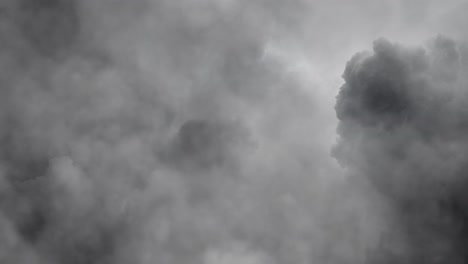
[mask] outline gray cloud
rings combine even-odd
[[[348,63],[343,76],[345,80],[337,100],[336,110],[339,121],[338,131],[340,138],[334,153],[353,177],[369,181],[389,205],[388,232],[383,232],[382,241],[375,249],[375,259],[371,259],[369,263],[465,263],[467,257],[464,247],[467,237],[466,198],[462,189],[465,184],[466,153],[464,149],[466,134],[466,114],[464,110],[467,97],[466,89],[467,52],[466,45],[444,37],[436,37],[425,47],[407,47],[381,39],[374,42],[373,53],[366,52],[355,55]]]
[[[386,221],[394,207],[368,181],[344,177],[329,153],[329,147],[335,139],[333,103],[344,59],[381,34],[406,41],[410,35],[416,40],[435,31],[457,33],[450,23],[458,23],[450,8],[442,9],[452,20],[440,24],[439,4],[432,2],[422,5],[382,0],[382,5],[369,1],[305,1],[157,0],[5,1],[0,2],[0,81],[2,88],[0,92],[0,231],[0,262],[11,263],[256,263],[363,263],[383,232],[393,223],[403,233],[399,220]],[[377,92],[366,97],[369,104],[342,100],[343,109],[354,109],[353,118],[341,110],[344,119],[368,126],[382,126],[393,129],[422,117],[431,119],[423,106],[415,106],[416,97],[433,94],[412,92],[402,86],[423,86],[412,73],[419,70],[422,79],[455,89],[464,76],[453,72],[463,60],[458,42],[441,40],[433,43],[430,53],[396,48],[383,40],[380,45],[382,57],[374,62],[362,54],[355,61],[357,66],[363,60],[391,73],[390,78],[401,79],[402,89],[394,90],[392,81],[382,93],[400,101],[397,108]],[[443,132],[418,121],[412,125],[428,138]],[[348,128],[343,124],[342,129],[357,137],[359,125]],[[369,80],[386,83],[384,76],[373,78]],[[354,97],[361,98],[364,92],[353,90]],[[405,142],[403,135],[390,140]],[[428,160],[439,160],[426,151]],[[442,125],[445,113],[436,118]],[[435,29],[423,30],[430,23]],[[368,156],[356,155],[359,160]]]
[[[226,262],[279,263],[305,263],[322,259],[321,249],[335,247],[344,235],[349,240],[360,236],[348,231],[331,236],[328,232],[343,224],[326,225],[328,214],[341,218],[338,202],[331,213],[325,204],[337,198],[323,194],[333,185],[323,176],[339,174],[321,140],[323,131],[313,128],[319,115],[318,102],[306,89],[304,82],[285,70],[284,63],[266,53],[265,48],[272,40],[290,37],[303,21],[307,2],[256,1],[245,3],[233,1],[71,1],[2,1],[3,18],[0,30],[2,41],[0,63],[3,70],[1,74],[0,158],[1,176],[0,228],[5,235],[0,241],[0,263],[222,263]],[[365,211],[361,205],[353,205],[356,210]],[[332,251],[326,258],[335,258]]]

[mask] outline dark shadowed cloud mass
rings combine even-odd
[[[467,263],[466,246],[468,235],[468,202],[465,188],[467,181],[466,172],[467,166],[466,137],[468,128],[466,107],[468,98],[466,73],[468,69],[468,51],[466,43],[439,36],[428,43],[426,47],[408,47],[382,39],[375,41],[373,53],[359,53],[349,61],[343,76],[345,83],[341,89],[337,100],[336,109],[339,120],[338,132],[340,137],[335,153],[339,160],[353,176],[370,182],[382,195],[389,207],[391,228],[383,234],[381,246],[375,250],[375,259],[370,263]]]

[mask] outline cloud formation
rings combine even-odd
[[[0,98],[0,230],[0,263],[72,263],[177,263],[306,263],[325,258],[335,259],[333,247],[349,256],[356,255],[349,249],[362,244],[344,245],[357,236],[343,226],[338,196],[324,195],[330,187],[324,176],[338,173],[320,139],[322,131],[313,129],[318,118],[317,101],[305,88],[305,83],[286,71],[283,63],[268,55],[264,50],[271,40],[292,32],[301,22],[305,2],[255,1],[244,4],[234,1],[133,1],[14,0],[1,2],[3,15],[0,30],[1,93]],[[345,232],[329,234],[337,226],[342,227]],[[339,222],[329,226],[329,214]],[[328,210],[325,203],[334,203],[333,210]],[[365,211],[357,202],[354,209]]]
[[[387,35],[407,29],[406,34],[420,38],[420,25],[431,21],[436,4],[405,6],[403,2],[383,1],[383,6],[367,0],[341,1],[219,0],[5,0],[0,2],[0,147],[0,263],[142,263],[182,264],[187,263],[364,263],[387,225],[388,214],[395,206],[365,180],[345,177],[329,155],[329,147],[335,138],[333,103],[343,58],[377,35]],[[386,80],[383,73],[369,73],[364,82],[383,83],[386,89],[363,97],[365,88],[351,70],[349,80],[354,82],[350,99],[340,99],[344,109],[338,111],[346,125],[341,125],[343,142],[357,142],[358,130],[376,126],[394,130],[413,120],[433,119],[415,97],[437,104],[435,88],[424,94],[404,87],[459,87],[465,77],[453,73],[463,65],[461,44],[442,39],[425,52],[395,47],[384,40],[379,43],[381,58],[362,66],[363,74],[375,66],[390,74]],[[417,121],[411,126],[427,138],[448,138],[449,132]],[[342,155],[340,162],[349,163],[356,157],[362,166],[367,155]],[[353,70],[374,56],[358,55]],[[405,15],[410,21],[399,22],[401,9],[410,10]],[[395,187],[386,195],[401,195],[404,191]],[[438,113],[435,124],[443,124],[445,113]],[[404,225],[395,218],[391,223],[403,230]],[[437,157],[428,154],[427,159],[437,164]],[[414,13],[421,14],[419,20],[411,20]],[[434,86],[423,85],[425,79]]]
[[[468,238],[467,227],[468,221],[466,193],[463,189],[466,184],[466,147],[467,117],[466,106],[468,98],[466,77],[468,52],[466,43],[439,36],[423,47],[408,47],[382,39],[374,41],[373,52],[358,53],[349,61],[343,76],[345,83],[341,88],[335,107],[339,121],[338,131],[340,138],[334,152],[337,158],[354,178],[370,182],[381,195],[388,207],[387,231],[383,231],[381,241],[375,251],[374,259],[370,259],[369,263],[463,263],[467,261],[465,246]]]

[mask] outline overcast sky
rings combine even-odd
[[[443,200],[436,190],[440,174],[454,175],[446,186],[456,186],[461,181],[466,155],[462,147],[464,140],[464,92],[466,81],[464,74],[468,2],[459,0],[49,0],[0,0],[0,263],[29,264],[105,264],[109,263],[166,264],[196,264],[461,263],[466,259],[457,246],[466,240],[458,235],[464,213],[443,212],[454,220],[447,225],[428,203]],[[407,200],[425,208],[406,214]],[[466,208],[457,188],[454,205]],[[434,219],[441,232],[433,232],[426,218]],[[426,242],[423,250],[414,249],[421,241]],[[441,109],[432,118],[432,109]],[[454,255],[449,262],[444,256]]]

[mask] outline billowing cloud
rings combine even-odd
[[[324,195],[331,187],[325,176],[338,174],[322,140],[323,131],[315,129],[319,113],[318,102],[306,88],[310,85],[286,70],[286,64],[267,53],[265,47],[275,40],[293,33],[300,25],[308,5],[302,1],[252,1],[247,4],[234,1],[123,1],[23,0],[2,2],[1,46],[0,149],[0,263],[77,263],[239,263],[305,263],[335,256],[321,249],[335,247],[343,236],[352,239],[355,235],[343,226],[344,232],[329,234],[339,223],[328,225],[328,215],[341,219],[337,198]],[[326,203],[336,204],[332,213],[326,208]],[[353,208],[364,211],[361,205],[355,204]],[[341,245],[346,255],[350,247]]]
[[[370,182],[381,195],[388,207],[387,231],[382,233],[381,241],[375,249],[375,259],[371,259],[369,263],[465,263],[467,258],[465,247],[467,239],[467,203],[464,187],[467,181],[466,172],[467,153],[466,148],[467,117],[466,106],[468,98],[466,77],[468,52],[466,44],[441,36],[431,40],[425,47],[408,47],[382,39],[375,41],[373,52],[358,53],[348,63],[343,76],[345,83],[341,88],[337,101],[336,110],[339,121],[338,131],[340,138],[334,152],[338,159],[354,178]]]
[[[449,24],[464,20],[458,15],[441,24],[439,12],[449,15],[456,9],[455,0],[445,8],[435,2],[409,4],[404,1],[367,1],[257,0],[249,1],[227,0],[0,0],[0,227],[0,263],[77,263],[177,263],[364,263],[369,257],[369,251],[387,229],[387,219],[404,234],[400,220],[387,217],[396,207],[365,180],[345,177],[328,150],[335,138],[334,98],[345,58],[379,35],[404,40],[411,35],[416,40],[435,31],[446,32]],[[367,127],[408,128],[409,137],[419,133],[426,138],[456,138],[462,135],[441,129],[443,122],[454,128],[464,114],[455,102],[445,107],[446,94],[435,88],[441,86],[456,90],[464,81],[462,44],[441,38],[425,51],[417,48],[408,50],[381,40],[375,55],[358,55],[349,66],[347,83],[355,83],[348,92],[352,97],[340,96],[338,111],[342,122],[340,162],[349,164],[354,172],[360,171],[368,154],[360,155],[360,150],[343,142],[355,142]],[[369,86],[384,84],[383,90],[364,96]],[[433,104],[444,105],[434,117],[428,114]],[[428,160],[437,165],[439,160],[434,152],[426,151]],[[406,192],[395,187],[385,195],[399,196]],[[409,146],[402,135],[390,139]],[[444,156],[460,150],[451,144]],[[434,127],[424,126],[423,118],[434,122]],[[425,93],[404,87],[424,87]],[[374,159],[387,152],[376,149]],[[412,155],[428,145],[419,144]],[[425,31],[421,25],[435,25]],[[449,121],[445,114],[456,113]]]

